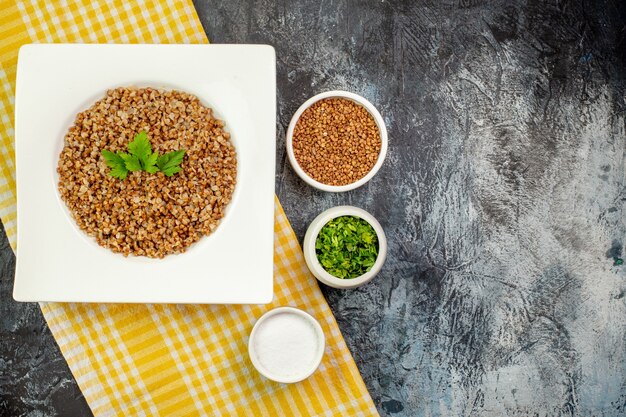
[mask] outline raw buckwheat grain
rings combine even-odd
[[[354,101],[343,98],[330,98],[318,101],[303,112],[296,124],[293,135],[293,149],[296,160],[302,169],[311,177],[317,181],[329,185],[337,186],[351,184],[362,178],[374,167],[381,149],[381,142],[378,126],[369,112],[363,107]]]

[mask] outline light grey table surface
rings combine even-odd
[[[195,5],[210,40],[215,43],[268,43],[277,51],[278,101],[276,190],[298,237],[302,238],[307,225],[319,212],[334,205],[349,204],[367,209],[380,220],[390,240],[389,258],[380,276],[369,285],[352,291],[323,290],[379,411],[384,416],[625,416],[626,408],[626,267],[613,265],[623,254],[626,228],[625,147],[626,6],[621,1],[366,1],[199,2]],[[290,168],[283,149],[285,128],[298,106],[312,94],[331,89],[344,89],[364,95],[380,109],[390,130],[390,147],[386,163],[376,177],[363,188],[344,194],[318,193],[299,180]],[[15,259],[3,236],[0,243],[0,416],[80,416],[91,415],[36,305],[14,303],[11,296]]]

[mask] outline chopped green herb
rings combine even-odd
[[[624,261],[623,260],[623,259],[618,257],[614,257],[613,259],[614,261],[614,266],[618,266],[622,265]]]
[[[329,221],[320,231],[316,240],[316,256],[323,268],[333,276],[344,279],[356,278],[368,272],[375,263],[378,253],[378,239],[375,231],[369,223],[359,217],[351,216],[342,216]]]
[[[129,171],[133,172],[142,170],[150,173],[163,172],[166,176],[170,176],[181,171],[180,165],[185,154],[185,150],[173,151],[159,157],[158,152],[153,152],[146,131],[142,131],[135,136],[133,141],[128,144],[128,149],[129,153],[120,152],[116,153],[106,150],[101,152],[111,170],[110,175],[116,178],[125,179]]]

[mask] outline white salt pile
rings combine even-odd
[[[319,353],[320,347],[319,339],[315,329],[307,319],[297,314],[286,312],[270,316],[260,324],[254,336],[254,351],[259,363],[268,372],[281,379],[287,379],[302,375],[312,371]]]

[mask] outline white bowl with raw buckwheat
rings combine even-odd
[[[332,192],[342,192],[356,189],[370,180],[378,171],[384,162],[388,145],[387,132],[383,118],[375,107],[362,96],[347,91],[329,91],[317,95],[306,101],[296,112],[290,122],[286,137],[286,148],[291,165],[300,178],[310,185],[320,190]]]

